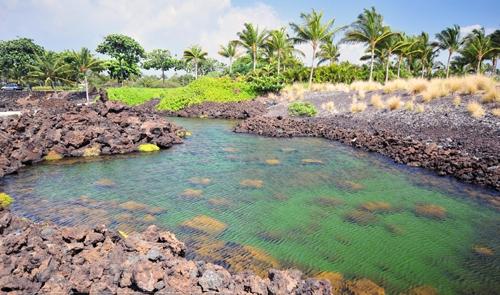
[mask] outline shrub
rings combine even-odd
[[[202,77],[183,87],[173,88],[169,89],[163,88],[130,88],[126,87],[120,88],[112,88],[108,89],[108,97],[113,100],[118,100],[130,105],[138,105],[155,98],[162,99],[158,105],[158,109],[165,110],[177,111],[190,105],[197,104],[207,101],[214,102],[232,102],[246,100],[255,98],[256,94],[249,83],[242,81],[236,81],[227,77],[221,78]]]
[[[274,93],[278,92],[285,87],[285,80],[284,76],[280,75],[272,76],[261,76],[249,75],[246,80],[250,83],[250,85],[255,92],[261,94],[265,94],[270,92]]]
[[[484,117],[485,112],[481,105],[477,102],[472,102],[467,105],[467,109],[471,116],[475,118],[481,118],[483,115]]]
[[[383,109],[384,107],[384,101],[383,103],[381,95],[377,94],[373,94],[375,95],[372,95],[370,101],[371,105],[378,109]]]
[[[317,112],[315,108],[312,104],[308,103],[300,102],[294,102],[294,103],[289,104],[288,111],[291,116],[303,116],[310,117],[314,116]]]
[[[356,103],[352,103],[351,107],[351,111],[352,113],[356,113],[363,112],[367,107],[366,103],[358,102]]]
[[[9,194],[4,193],[0,193],[0,209],[2,209],[6,208],[13,202],[13,198],[8,195]]]
[[[491,110],[491,112],[494,116],[499,117],[500,117],[500,108],[495,108]]]
[[[387,105],[390,110],[395,110],[400,109],[402,105],[401,100],[399,96],[392,96],[394,97],[390,97],[387,101]]]

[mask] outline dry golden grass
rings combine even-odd
[[[366,95],[366,91],[364,90],[359,90],[358,93],[359,98],[363,100],[364,98],[365,100]]]
[[[461,105],[461,97],[459,96],[455,96],[453,99],[453,104],[456,108],[457,107]]]
[[[391,96],[387,101],[387,105],[390,110],[396,110],[401,108],[402,106],[401,98],[398,96]]]
[[[425,110],[425,106],[422,104],[418,104],[415,109],[416,112],[419,113],[423,113]]]
[[[383,109],[385,107],[384,103],[382,99],[382,96],[378,94],[375,94],[371,96],[370,103],[373,106],[378,109]]]
[[[416,94],[424,92],[427,89],[428,85],[429,82],[427,80],[418,78],[414,78],[416,79],[409,79],[407,82],[406,90],[411,92],[412,93]]]
[[[414,102],[411,100],[408,101],[404,103],[404,108],[409,111],[413,111],[415,108]]]
[[[491,89],[482,96],[481,101],[481,102],[485,103],[489,103],[497,101],[500,101],[500,93],[494,88],[492,89]]]
[[[289,101],[302,100],[304,97],[305,92],[305,88],[303,84],[296,83],[285,87],[281,92],[281,96],[285,98]]]
[[[333,101],[329,101],[331,102],[323,103],[321,106],[322,109],[330,113],[333,113],[335,110],[335,105]]]
[[[366,92],[378,90],[382,89],[382,84],[381,84],[377,82],[359,81],[355,81],[349,86],[350,90],[354,90],[357,91],[362,90]]]
[[[406,90],[408,87],[408,81],[406,80],[401,79],[397,79],[387,82],[383,87],[384,94],[385,93],[392,93],[399,90]]]
[[[485,115],[485,112],[481,105],[477,102],[472,102],[467,105],[467,109],[471,116],[475,118],[480,118]]]
[[[491,112],[494,116],[499,117],[500,117],[500,108],[495,108],[491,110]]]
[[[356,103],[352,103],[351,107],[351,111],[352,113],[356,113],[363,112],[367,107],[368,106],[364,103],[362,102],[358,102]]]
[[[457,77],[451,77],[447,79],[446,80],[445,82],[447,87],[451,93],[455,93],[459,91],[462,87],[463,86],[462,84],[463,82],[461,78]]]

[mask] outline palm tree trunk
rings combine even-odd
[[[495,55],[492,59],[492,74],[493,76],[496,75],[497,62],[497,58]]]
[[[278,55],[278,60],[277,69],[278,67],[277,72],[279,76],[280,74],[280,65],[281,67],[280,55]]]
[[[452,53],[452,52],[450,49],[447,61],[446,70],[446,78],[450,77],[449,76],[449,71],[450,61]]]
[[[229,60],[229,72],[231,76],[232,73],[232,57],[230,57]]]
[[[164,86],[165,82],[165,76],[164,72],[165,72],[163,68],[162,70],[162,86]]]
[[[373,78],[373,74],[374,58],[374,53],[375,47],[376,46],[372,45],[371,54],[371,59],[370,70],[369,81],[372,82]]]
[[[253,70],[255,73],[256,67],[256,49],[254,48],[252,49],[253,57]]]
[[[425,68],[422,64],[421,74],[421,78],[424,78]]]
[[[478,60],[477,68],[476,73],[477,74],[481,74],[481,61],[482,61],[480,57]]]
[[[195,79],[199,78],[198,77],[198,61],[195,61]]]
[[[385,83],[387,83],[389,78],[389,70],[390,58],[390,54],[389,54],[386,64],[385,79]]]
[[[316,46],[317,45],[313,44],[312,58],[310,74],[309,79],[309,84],[308,88],[311,89],[313,76],[314,68],[314,64],[316,52]]]
[[[89,96],[89,92],[88,81],[87,76],[85,73],[84,77],[86,92],[86,98],[87,106],[90,102]]]
[[[400,78],[400,71],[402,60],[402,55],[401,55],[398,60],[398,66],[397,77]]]

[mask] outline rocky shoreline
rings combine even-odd
[[[332,294],[331,285],[327,280],[303,279],[300,271],[292,270],[269,270],[268,278],[262,278],[250,272],[231,274],[221,266],[201,261],[192,261],[184,258],[185,246],[170,232],[161,231],[155,226],[151,226],[141,233],[133,233],[127,236],[109,230],[103,226],[92,228],[79,227],[61,228],[51,224],[37,224],[13,214],[9,211],[0,209],[0,294],[196,294],[206,293],[229,294]],[[342,288],[349,294],[361,294],[356,291],[365,288],[367,283],[364,279],[345,284]]]
[[[435,171],[440,175],[451,175],[463,181],[483,185],[500,190],[500,159],[495,151],[496,146],[486,146],[481,150],[477,146],[477,154],[482,153],[480,157],[468,152],[459,144],[444,137],[442,142],[436,141],[425,141],[410,133],[400,132],[394,132],[388,128],[381,128],[375,121],[363,122],[348,115],[341,115],[331,118],[291,118],[263,116],[254,117],[241,122],[235,129],[236,132],[247,133],[275,137],[287,137],[302,136],[321,137],[332,140],[336,140],[351,146],[379,153],[393,159],[398,163],[403,163],[415,167],[422,167]],[[500,200],[493,200],[495,206],[500,208]]]
[[[174,112],[168,111],[164,112],[165,115],[171,116],[191,118],[202,118],[225,119],[245,119],[264,114],[267,110],[267,105],[257,100],[252,100],[250,101],[224,103],[206,102],[199,104],[190,106],[179,111]]]
[[[71,157],[92,156],[129,153],[137,150],[139,145],[146,143],[152,143],[161,148],[167,148],[182,142],[182,129],[169,122],[160,114],[153,112],[146,112],[131,108],[116,102],[97,102],[89,106],[81,105],[76,105],[65,100],[52,100],[49,107],[45,107],[38,110],[28,110],[18,117],[0,118],[0,177],[13,172],[24,166],[46,160],[59,159],[63,157]]]

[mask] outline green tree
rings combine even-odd
[[[232,74],[232,70],[233,60],[238,57],[237,45],[235,41],[231,41],[225,46],[221,45],[218,54],[226,58],[228,58],[229,62],[229,73]]]
[[[291,23],[290,25],[296,35],[294,39],[295,43],[309,43],[312,48],[312,55],[311,68],[309,78],[309,88],[311,87],[315,65],[315,59],[320,45],[332,39],[333,39],[334,34],[343,29],[343,27],[333,29],[334,19],[327,20],[324,24],[322,20],[324,13],[313,10],[310,14],[301,13],[302,24]]]
[[[86,91],[86,96],[87,104],[91,103],[90,102],[89,95],[89,88],[88,77],[91,72],[100,73],[103,69],[103,64],[100,60],[93,56],[89,49],[84,47],[78,52],[72,50],[71,57],[72,62],[70,64],[76,75],[78,80],[84,82]]]
[[[331,65],[337,62],[340,55],[339,49],[338,48],[333,41],[331,39],[326,42],[320,46],[320,50],[317,55],[318,59],[319,57],[318,65],[327,62]]]
[[[0,75],[8,79],[11,79],[19,83],[27,76],[31,69],[31,66],[35,64],[37,55],[42,55],[44,51],[43,47],[34,43],[32,39],[24,38],[13,39],[15,40],[4,41],[0,41]]]
[[[477,64],[476,69],[476,74],[481,74],[481,64],[484,57],[498,49],[494,47],[491,39],[485,35],[484,27],[480,29],[474,29],[465,39],[465,43],[463,53],[465,55],[473,56]]]
[[[61,56],[54,52],[50,51],[46,51],[40,55],[36,55],[34,64],[29,66],[30,68],[28,76],[33,79],[42,83],[46,86],[50,86],[54,89],[57,82],[64,83],[69,83],[74,82],[67,78],[71,73],[72,70],[69,64],[67,64]]]
[[[119,75],[116,78],[121,82],[132,75],[137,73],[137,65],[140,60],[146,56],[143,47],[135,40],[129,36],[118,34],[110,34],[104,38],[104,41],[98,45],[96,51],[109,56],[115,59],[118,63],[109,63],[107,64],[113,68],[107,71],[112,72]]]
[[[430,44],[428,33],[422,32],[418,38],[417,46],[418,50],[417,56],[420,60],[421,66],[421,76],[423,79],[426,73],[429,77],[433,69],[434,64],[434,60],[437,55],[437,49],[432,42]]]
[[[367,44],[369,49],[371,58],[370,67],[369,81],[373,81],[373,68],[375,55],[375,51],[377,44],[395,33],[390,30],[388,26],[384,26],[383,22],[383,18],[381,14],[377,13],[373,6],[370,10],[366,9],[358,16],[356,21],[351,25],[351,29],[347,32],[343,40],[344,42],[365,43]]]
[[[208,54],[207,52],[203,51],[201,47],[197,45],[196,45],[189,48],[184,51],[183,56],[186,61],[186,62],[191,63],[194,65],[195,69],[194,68],[195,74],[195,79],[199,78],[198,77],[198,69],[200,62],[206,59]]]
[[[460,26],[454,25],[453,27],[449,27],[436,34],[437,42],[434,43],[437,47],[443,50],[448,50],[448,56],[446,66],[446,77],[449,78],[449,72],[450,62],[452,54],[458,51],[463,43],[460,32]]]
[[[492,64],[492,68],[493,74],[496,74],[498,57],[500,56],[500,30],[498,29],[492,33],[487,36],[491,39],[492,45],[495,49],[492,53],[491,56]]]
[[[284,28],[279,28],[281,29],[271,31],[269,34],[266,45],[269,50],[271,55],[276,57],[277,63],[277,74],[280,75],[282,62],[286,57],[287,54],[293,54],[294,48],[292,41],[289,37]]]
[[[385,82],[388,82],[389,78],[389,69],[391,57],[395,52],[401,49],[407,45],[403,42],[403,38],[401,34],[397,33],[396,33],[386,38],[381,42],[379,44],[382,49],[384,49],[385,59]]]
[[[264,30],[259,32],[259,28],[254,26],[250,23],[245,23],[244,26],[245,27],[243,31],[237,33],[239,39],[236,40],[237,44],[245,48],[250,56],[252,57],[253,71],[255,71],[257,64],[257,59],[259,51],[265,44],[268,36],[267,31]]]
[[[409,59],[415,54],[419,52],[417,48],[416,47],[417,42],[418,44],[418,39],[414,36],[407,36],[403,33],[400,33],[401,37],[399,41],[398,40],[399,45],[393,52],[397,55],[398,61],[397,77],[400,78],[401,66],[402,62],[403,64],[403,59]],[[410,62],[407,63],[410,64]]]
[[[143,68],[147,70],[152,69],[161,70],[162,84],[163,86],[165,83],[165,72],[175,67],[175,60],[171,55],[169,50],[161,49],[154,49],[154,50],[146,54],[146,59],[143,63]]]

